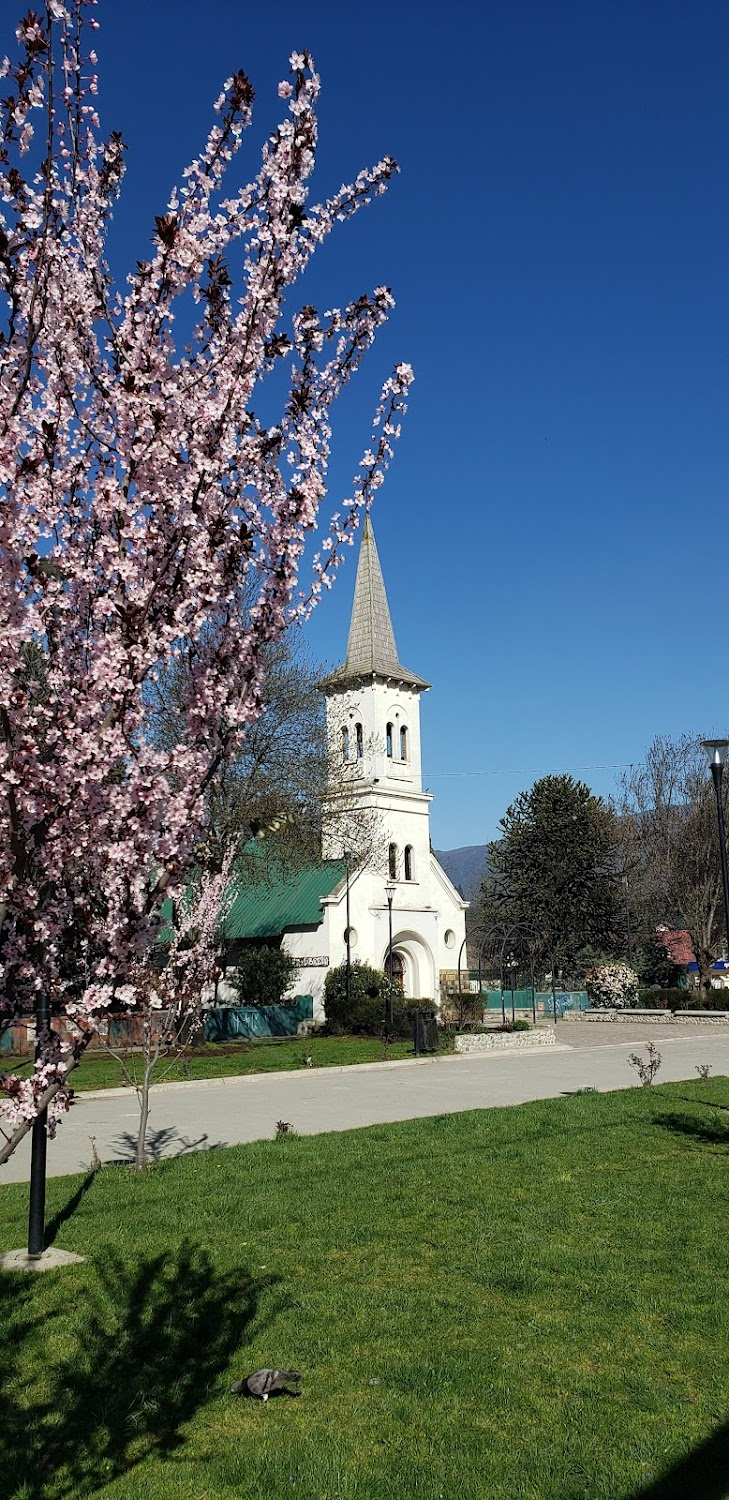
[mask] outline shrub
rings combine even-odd
[[[347,964],[330,969],[325,979],[324,1002],[327,1030],[332,1035],[347,1034],[381,1036],[388,1029],[390,980],[385,973],[359,961],[354,961],[351,966],[351,1007],[347,997]],[[393,994],[393,1021],[392,1034],[396,1036],[410,1036],[408,1007],[400,988],[396,984]]]
[[[236,992],[238,1003],[242,1006],[259,1007],[286,1003],[287,993],[291,988],[296,970],[295,960],[283,949],[260,945],[252,945],[241,950],[235,969],[227,974],[227,981]]]
[[[641,1086],[646,1087],[651,1086],[655,1077],[661,1066],[662,1058],[653,1042],[649,1041],[646,1045],[646,1058],[636,1053],[630,1054],[627,1060],[629,1065],[637,1069]]]
[[[673,1011],[690,1009],[725,1010],[729,1009],[729,992],[722,990],[699,991],[682,988],[660,989],[640,989],[638,1000],[638,1007],[650,1009],[669,1009]]]
[[[621,1008],[635,1004],[639,984],[637,975],[630,966],[622,962],[607,962],[594,965],[585,973],[585,985],[593,1008]]]
[[[385,973],[359,961],[353,961],[351,968],[351,984],[352,1004],[348,1007],[346,964],[330,969],[326,977],[324,990],[325,1030],[328,1035],[365,1035],[382,1037],[389,1029],[389,977]],[[393,1023],[391,1035],[397,1038],[410,1038],[412,1034],[412,1018],[416,1013],[429,1018],[437,1018],[437,1008],[433,1000],[428,998],[404,998],[400,985],[393,986]]]

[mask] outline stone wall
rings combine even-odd
[[[680,1025],[709,1024],[726,1025],[729,1020],[729,1011],[686,1010],[674,1012],[666,1009],[616,1009],[594,1010],[582,1012],[567,1012],[560,1018],[560,1024],[575,1021],[598,1023],[618,1022],[623,1023],[639,1023],[656,1022]]]
[[[458,1035],[455,1040],[455,1050],[459,1053],[469,1053],[491,1051],[505,1051],[527,1049],[552,1045],[556,1044],[556,1033],[553,1027],[542,1027],[526,1032],[491,1032],[479,1034],[469,1033]]]

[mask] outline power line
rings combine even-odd
[[[424,780],[437,776],[444,777],[485,777],[513,775],[525,776],[548,775],[558,775],[578,771],[616,770],[621,769],[633,769],[642,763],[632,762],[628,763],[580,765],[565,768],[564,766],[553,768],[523,768],[484,770],[428,771],[423,773]]]

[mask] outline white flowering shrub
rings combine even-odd
[[[633,1004],[637,998],[639,986],[638,976],[628,964],[620,962],[610,962],[595,965],[585,974],[585,984],[592,1006],[596,1008],[613,1008],[620,1009]]]

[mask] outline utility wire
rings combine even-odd
[[[524,768],[484,770],[430,771],[422,773],[425,780],[436,776],[447,777],[482,777],[515,775],[524,776],[547,775],[558,775],[578,771],[633,769],[641,763],[596,764],[568,767],[525,769]]]

